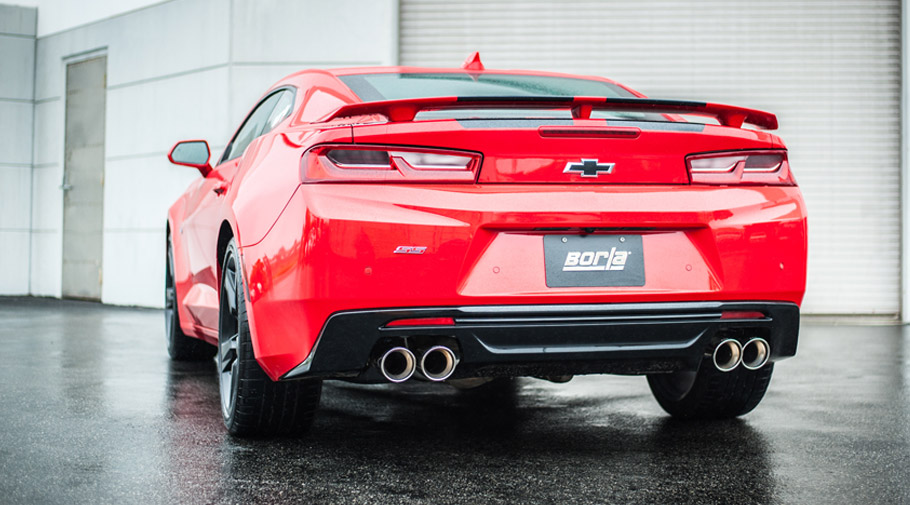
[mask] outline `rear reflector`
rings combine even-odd
[[[783,185],[790,186],[795,185],[795,181],[790,170],[786,151],[778,150],[770,151],[745,151],[698,154],[688,156],[686,160],[692,184],[725,185]]]
[[[456,323],[453,318],[437,317],[439,318],[422,318],[400,319],[389,322],[385,327],[430,326],[452,326]]]
[[[418,148],[391,146],[321,145],[309,150],[303,157],[302,178],[303,182],[319,182],[323,181],[342,182],[474,182],[482,158],[479,153],[446,150],[430,148]]]
[[[763,313],[755,311],[723,311],[721,315],[721,319],[761,319],[765,317]]]

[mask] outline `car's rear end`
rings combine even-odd
[[[738,127],[745,121],[776,127],[772,114],[710,104],[644,100],[607,81],[479,72],[475,73],[347,74],[339,78],[367,103],[350,105],[327,119],[349,118],[352,142],[314,145],[301,158],[301,185],[263,241],[245,248],[258,361],[273,379],[342,378],[367,382],[397,382],[415,377],[433,380],[523,376],[558,378],[585,373],[649,374],[659,402],[673,412],[713,374],[740,389],[736,406],[716,407],[708,415],[736,415],[752,408],[768,383],[772,361],[795,355],[801,302],[805,286],[806,212],[780,140],[770,133]],[[686,122],[689,113],[717,117],[719,125]],[[704,416],[692,407],[673,413]],[[698,394],[729,396],[728,390]],[[432,98],[461,94],[458,100]]]

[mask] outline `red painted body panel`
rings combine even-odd
[[[638,135],[624,139],[542,135],[540,127],[472,127],[455,120],[383,122],[376,116],[318,122],[342,106],[360,101],[335,75],[431,70],[400,67],[305,71],[288,77],[272,87],[293,86],[298,90],[294,113],[270,132],[253,141],[241,158],[216,166],[207,176],[196,181],[170,209],[168,219],[174,251],[178,310],[184,332],[213,342],[217,339],[219,244],[226,231],[238,241],[246,283],[251,333],[256,357],[269,376],[276,380],[308,357],[329,315],[343,310],[403,307],[682,301],[759,301],[802,302],[806,278],[806,211],[796,186],[690,186],[684,156],[694,153],[746,149],[785,149],[780,139],[770,133],[723,126],[706,126],[700,131],[672,131],[642,128]],[[468,184],[301,183],[301,159],[308,148],[319,143],[352,143],[417,146],[474,151],[484,155],[477,182]],[[576,234],[583,233],[640,234],[643,238],[646,281],[642,287],[594,288],[548,288],[545,281],[543,237],[547,233]],[[617,164],[609,183],[562,172],[567,163],[589,158]],[[575,119],[568,128],[602,128],[605,120]],[[427,247],[423,254],[394,254],[399,246]],[[564,75],[516,71],[528,75]]]
[[[723,300],[802,301],[805,285],[806,222],[803,202],[796,187],[709,188],[688,186],[660,187],[645,186],[591,187],[581,191],[575,186],[524,187],[495,185],[394,187],[374,185],[313,184],[300,186],[276,226],[261,243],[243,249],[244,264],[250,280],[251,327],[271,337],[257,339],[257,358],[271,377],[278,378],[307,357],[328,315],[341,310],[390,307]],[[621,233],[614,229],[643,228],[646,282],[643,287],[601,288],[547,288],[544,277],[543,244],[541,228],[598,228],[603,233]],[[429,246],[424,255],[396,255],[391,252],[399,245]]]

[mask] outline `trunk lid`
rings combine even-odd
[[[683,122],[600,119],[438,119],[353,125],[353,143],[444,148],[478,152],[484,156],[477,182],[482,183],[567,184],[689,184],[689,178],[685,162],[686,155],[703,152],[746,149],[772,148],[772,135],[763,132],[730,127]]]

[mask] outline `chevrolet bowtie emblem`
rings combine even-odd
[[[600,164],[598,159],[582,159],[581,162],[570,162],[565,165],[564,173],[578,172],[583,177],[596,177],[601,173],[611,173],[614,167],[615,163],[606,163]]]

